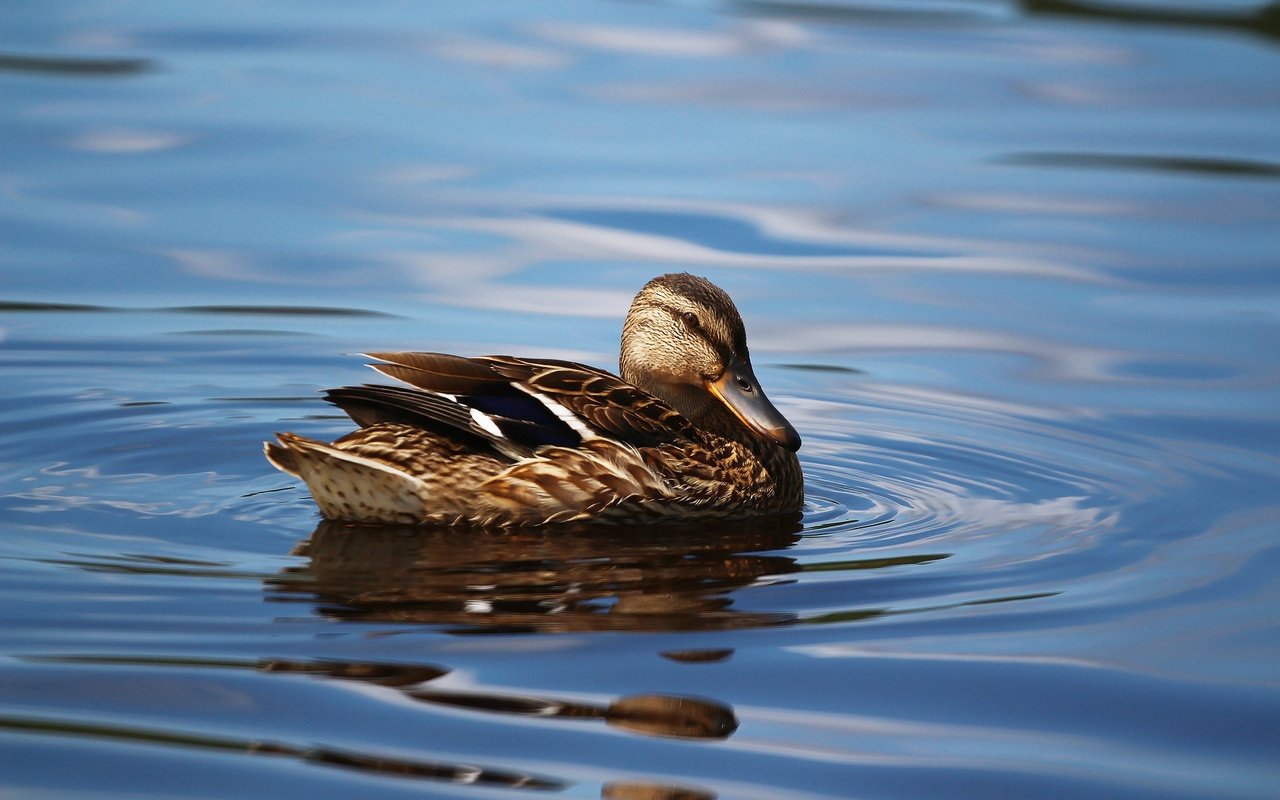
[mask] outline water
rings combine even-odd
[[[830,3],[193,4],[49,2],[0,10],[0,375],[0,786],[20,797],[341,797],[878,798],[990,797],[1271,798],[1280,782],[1279,459],[1280,70],[1275,8],[1243,3],[858,2]],[[762,383],[803,435],[808,494],[804,527],[477,534],[384,529],[356,538],[321,524],[304,489],[261,459],[260,443],[278,429],[331,438],[350,428],[315,390],[370,379],[357,352],[408,348],[565,357],[611,367],[628,299],[652,275],[684,268],[713,278],[739,302]]]

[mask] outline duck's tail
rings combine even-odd
[[[278,443],[264,442],[264,455],[275,467],[304,481],[324,516],[329,519],[392,524],[414,524],[434,516],[428,512],[428,486],[424,481],[380,461],[337,448],[320,441],[290,433],[277,433]]]

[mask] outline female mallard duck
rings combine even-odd
[[[743,321],[728,295],[707,280],[687,274],[667,274],[651,280],[634,299],[622,330],[621,377],[578,363],[496,356],[470,358],[432,353],[374,353],[373,369],[411,385],[407,387],[368,385],[328,390],[325,395],[362,427],[330,444],[284,432],[264,448],[272,465],[305,481],[325,517],[356,522],[511,526],[573,521],[635,522],[692,520],[797,512],[802,502],[803,478],[795,452],[801,444],[797,432],[765,397],[749,362]]]

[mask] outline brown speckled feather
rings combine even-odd
[[[655,356],[653,375],[681,376],[687,385],[668,402],[618,376],[578,363],[499,356],[469,358],[435,353],[375,353],[373,368],[410,386],[361,386],[329,390],[327,396],[362,427],[330,444],[284,432],[266,446],[266,456],[277,468],[304,479],[326,518],[363,522],[514,526],[574,521],[623,522],[700,519],[795,512],[802,502],[803,478],[793,450],[800,441],[753,384],[739,317],[725,294],[702,279],[681,275],[656,278],[638,295],[624,330],[624,353],[635,345],[632,328],[644,331],[644,314],[654,313],[666,336],[650,343]],[[695,389],[715,382],[717,399],[732,388],[730,381],[743,386],[736,408],[711,402]],[[678,400],[698,415],[698,425],[676,407]],[[671,308],[687,300],[696,311]],[[710,366],[696,367],[699,356],[712,359]],[[759,413],[765,422],[740,417]]]

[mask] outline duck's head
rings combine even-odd
[[[668,403],[697,426],[723,431],[726,424],[738,424],[790,451],[798,450],[801,442],[798,433],[766,397],[751,367],[742,319],[728,294],[704,278],[683,273],[662,275],[650,281],[635,297],[623,328],[620,365],[622,378]]]

